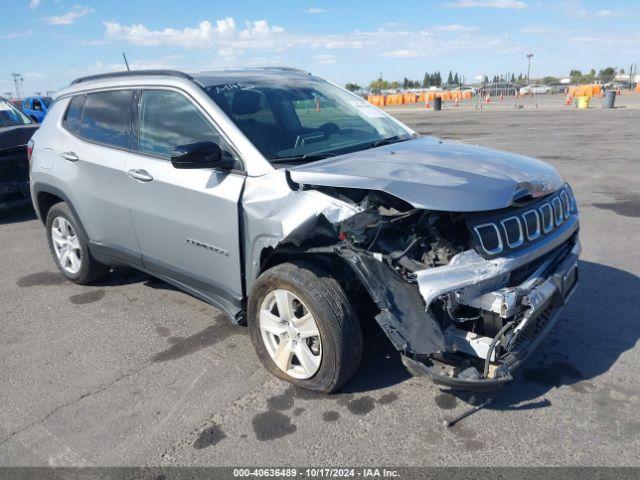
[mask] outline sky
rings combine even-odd
[[[125,69],[121,54],[125,51],[132,69],[165,68],[200,71],[239,67],[284,66],[302,68],[338,83],[354,82],[364,86],[381,74],[387,80],[422,79],[425,72],[441,71],[445,79],[450,69],[461,74],[469,84],[482,74],[527,73],[527,53],[533,53],[531,76],[565,76],[573,68],[585,71],[610,66],[627,69],[631,63],[640,63],[640,0],[435,0],[399,0],[382,2],[354,0],[232,0],[171,0],[0,0],[0,96],[13,89],[12,71],[23,74],[25,94],[58,90],[78,76]]]

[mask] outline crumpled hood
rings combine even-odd
[[[538,196],[555,191],[564,184],[563,178],[554,167],[542,161],[519,155],[456,142],[445,141],[432,137],[420,137],[412,140],[334,157],[289,169],[290,179],[299,184],[376,190],[383,191],[403,200],[418,208],[433,210],[463,212],[494,210],[510,206],[515,198],[528,194]]]

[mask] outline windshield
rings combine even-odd
[[[321,158],[345,153],[412,138],[411,132],[365,101],[321,79],[308,75],[257,75],[252,77],[240,77],[231,83],[214,83],[205,87],[207,93],[272,164],[311,161]]]
[[[5,127],[30,124],[33,122],[9,102],[5,100],[1,99],[0,102],[0,127]]]

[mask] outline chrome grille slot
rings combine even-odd
[[[554,224],[553,217],[553,213],[551,205],[548,203],[544,203],[540,208],[540,212],[542,217],[542,221],[543,231],[545,234],[550,232],[553,228]]]
[[[525,225],[527,237],[528,241],[532,241],[536,239],[541,235],[541,231],[540,216],[536,210],[529,210],[523,214]]]
[[[493,223],[486,223],[488,224],[479,225],[474,228],[479,238],[482,247],[488,254],[493,255],[502,252],[503,248],[502,239],[498,227]]]
[[[557,226],[563,223],[564,218],[563,215],[563,210],[561,202],[559,197],[555,197],[554,199],[553,197],[552,204],[554,213],[555,225]]]
[[[506,244],[511,248],[516,248],[524,243],[524,238],[522,226],[521,222],[519,218],[514,216],[501,221],[501,222],[506,239]]]

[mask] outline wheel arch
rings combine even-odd
[[[67,195],[58,188],[48,184],[36,183],[33,188],[34,194],[34,207],[39,218],[43,224],[46,224],[46,220],[48,213],[53,206],[58,203],[65,203],[69,208],[73,214],[85,238],[89,238],[77,211]]]

